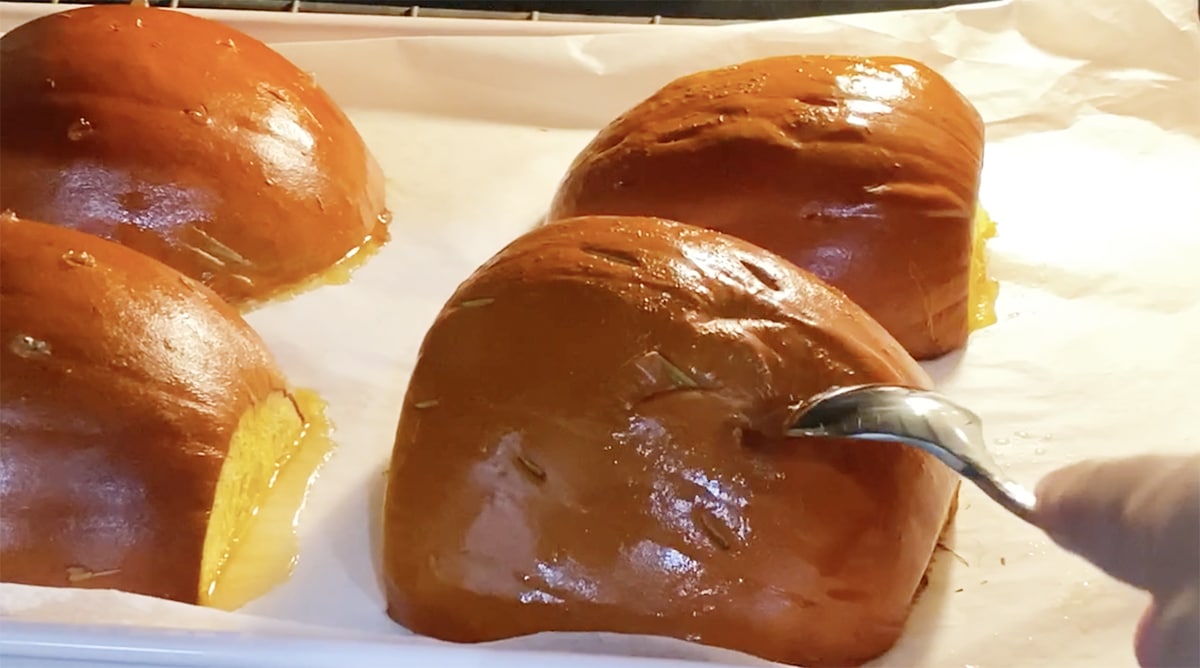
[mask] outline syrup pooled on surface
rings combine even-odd
[[[298,560],[298,544],[297,527],[310,488],[333,449],[331,437],[332,426],[325,414],[326,405],[315,392],[299,390],[293,396],[306,420],[306,427],[291,458],[278,469],[254,516],[234,544],[208,592],[202,592],[200,603],[205,606],[232,611],[267,593],[290,577]]]
[[[365,262],[382,248],[389,238],[388,226],[392,220],[392,214],[387,210],[377,216],[377,223],[371,234],[366,237],[360,245],[352,249],[340,260],[325,271],[314,278],[314,282],[319,285],[341,285],[349,282],[355,270],[362,266]]]
[[[970,277],[968,299],[968,323],[969,331],[977,331],[993,324],[997,321],[995,306],[999,291],[999,283],[988,275],[987,266],[987,242],[996,235],[996,224],[981,206],[977,206],[973,224],[973,236],[970,263]]]
[[[327,269],[306,280],[283,289],[262,299],[245,301],[240,308],[244,311],[249,311],[269,303],[283,302],[322,286],[344,285],[350,282],[355,271],[362,266],[382,248],[389,239],[389,232],[386,226],[391,223],[392,215],[386,211],[378,216],[378,223],[372,233],[358,246],[350,250],[343,258]]]

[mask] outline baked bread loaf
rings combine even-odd
[[[291,456],[307,423],[261,340],[232,308],[205,287],[162,264],[123,246],[68,228],[5,217],[0,226],[0,454],[0,580],[35,585],[115,589],[192,603],[205,603],[230,548],[271,484],[274,473]]]
[[[984,126],[974,106],[940,75],[918,62],[895,57],[791,56],[768,58],[679,78],[614,120],[575,158],[553,201],[547,220],[601,214],[660,216],[733,234],[779,254],[842,290],[883,325],[917,359],[933,358],[964,345],[971,325],[990,325],[996,289],[983,272],[971,279],[973,232],[984,146]],[[971,281],[976,283],[975,306],[967,301]],[[980,226],[981,238],[991,231]]]
[[[587,217],[536,228],[501,251],[464,282],[442,310],[423,342],[400,418],[386,491],[383,560],[389,616],[415,632],[453,641],[485,641],[545,631],[601,631],[670,636],[804,666],[844,665],[869,659],[892,647],[904,623],[942,529],[951,516],[958,483],[953,473],[919,450],[899,445],[785,438],[790,406],[832,386],[873,381],[926,387],[930,380],[888,333],[845,296],[781,258],[734,237],[670,221],[631,217]]]
[[[352,123],[311,77],[264,44],[222,24],[179,11],[122,5],[99,5],[52,14],[21,25],[0,38],[4,75],[0,80],[0,207],[24,217],[77,228],[133,247],[208,285],[229,302],[244,306],[294,288],[386,240],[383,174]]]

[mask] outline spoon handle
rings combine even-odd
[[[1032,524],[1036,524],[1033,519],[1033,514],[1036,503],[1036,497],[1031,490],[1008,478],[985,475],[977,469],[978,476],[974,477],[964,472],[964,476],[969,478],[983,491],[995,501],[1018,517]]]
[[[1006,476],[985,447],[980,418],[975,413],[934,392],[891,386],[860,386],[839,389],[814,398],[798,408],[788,435],[845,438],[856,440],[900,442],[926,451],[976,485],[992,499],[1021,519],[1031,522],[1036,499],[1032,491]]]

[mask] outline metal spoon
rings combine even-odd
[[[812,397],[795,408],[787,435],[797,437],[814,436],[900,442],[925,450],[975,484],[993,499],[1020,518],[1029,521],[1036,500],[1032,491],[1011,480],[1002,472],[985,447],[980,416],[935,392],[885,385],[860,385],[835,388]]]

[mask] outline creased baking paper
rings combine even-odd
[[[1002,285],[997,324],[974,335],[967,350],[929,365],[944,391],[981,412],[995,457],[1017,478],[1029,484],[1054,467],[1087,457],[1200,450],[1190,417],[1200,408],[1191,386],[1200,350],[1200,29],[1192,0],[1016,0],[947,10],[840,17],[730,27],[565,37],[435,37],[279,44],[280,50],[321,82],[349,111],[388,173],[394,240],[346,285],[325,287],[250,315],[295,384],[317,389],[329,403],[339,449],[319,478],[302,517],[300,562],[291,581],[234,615],[125,595],[7,586],[0,588],[0,611],[9,618],[84,624],[92,621],[269,633],[297,629],[394,641],[398,652],[412,639],[386,618],[377,568],[383,475],[406,381],[422,336],[454,286],[501,246],[537,223],[572,156],[610,119],[678,75],[758,57],[792,53],[898,54],[920,59],[941,71],[977,105],[989,124],[982,200],[1000,226],[991,248],[991,269]],[[950,551],[941,552],[902,642],[877,666],[1084,667],[1132,665],[1131,633],[1146,599],[1064,552],[966,486]],[[761,664],[751,658],[668,640],[589,635],[536,637],[495,644],[496,649],[545,648],[614,655],[660,656],[739,665]]]

